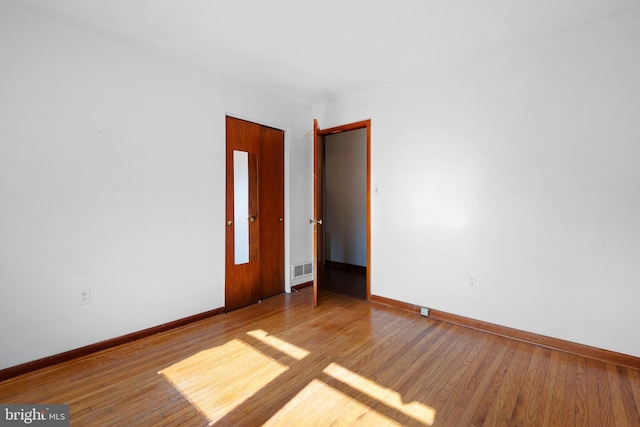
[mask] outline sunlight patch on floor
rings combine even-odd
[[[224,345],[200,352],[158,372],[160,373],[213,424],[218,421],[288,369],[288,367],[277,362],[240,340],[234,339]]]
[[[300,360],[308,355],[310,352],[286,341],[269,334],[263,330],[255,330],[246,333],[248,335],[259,340],[275,349],[280,351],[297,360]]]
[[[342,425],[346,426],[359,425],[394,426],[412,419],[427,427],[433,424],[436,413],[435,409],[415,401],[405,403],[400,394],[336,363],[327,361],[321,364],[305,359],[310,352],[258,328],[246,334],[294,360],[286,366],[237,337],[223,345],[200,352],[158,372],[166,378],[212,425],[220,421],[226,422],[238,416],[250,416],[244,402],[251,402],[250,398],[267,399],[270,394],[279,392],[279,384],[274,381],[294,365],[308,372],[317,372],[317,376],[312,374],[300,381],[295,374],[280,378],[295,388],[288,392],[292,398],[282,406],[272,408],[272,415],[265,425]],[[251,403],[262,405],[259,401]]]
[[[381,386],[373,381],[335,363],[331,363],[323,372],[337,380],[369,396],[374,398],[388,406],[423,423],[430,425],[434,422],[436,410],[419,402],[414,401],[409,403],[404,403],[400,394],[388,388]]]
[[[356,425],[371,426],[401,426],[401,425],[328,385],[320,380],[314,379],[290,401],[275,414],[264,426],[294,426],[309,425],[312,419],[312,425],[321,426],[352,426]]]

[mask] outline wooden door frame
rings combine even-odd
[[[366,299],[371,301],[371,287],[370,289],[371,275],[371,119],[356,122],[325,129],[320,129],[314,118],[314,130],[316,130],[318,136],[323,137],[344,132],[361,129],[366,129]],[[318,287],[317,274],[314,270],[314,280],[313,284],[314,290],[314,306],[317,305],[317,297]],[[322,250],[325,250],[325,241],[323,238],[322,246]],[[314,257],[317,257],[315,243],[314,241]],[[316,197],[314,194],[314,212],[315,210]],[[314,168],[316,162],[314,157]],[[324,159],[322,164],[324,168]]]

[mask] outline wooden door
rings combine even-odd
[[[284,188],[284,132],[273,128],[261,126],[259,170],[259,201],[260,243],[261,285],[263,298],[278,294],[284,291]]]
[[[259,286],[260,262],[259,257],[259,223],[257,219],[258,184],[257,175],[260,134],[260,125],[228,117],[226,123],[227,136],[226,141],[226,215],[227,225],[226,230],[225,281],[225,309],[229,310],[247,305],[257,301],[261,298],[261,290]]]
[[[252,304],[264,298],[284,291],[284,135],[282,131],[266,127],[243,120],[227,117],[226,122],[226,221],[225,290],[225,310],[230,310]]]
[[[324,209],[324,136],[320,134],[320,131],[317,120],[314,119],[314,217],[311,221],[314,228],[314,259],[313,300],[313,305],[318,306],[318,289],[324,281],[324,230],[322,220]]]

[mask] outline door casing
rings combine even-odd
[[[319,126],[317,119],[314,119],[314,215],[312,222],[314,229],[313,255],[314,259],[313,300],[314,307],[318,305],[318,290],[324,279],[324,256],[325,252],[324,243],[324,228],[322,222],[324,207],[324,136],[359,129],[366,129],[366,238],[366,299],[371,300],[370,284],[371,266],[371,172],[371,120],[366,120],[322,130]]]

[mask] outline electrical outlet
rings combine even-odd
[[[428,317],[429,313],[429,309],[426,307],[421,307],[420,312],[422,316]]]
[[[91,296],[90,289],[88,288],[80,291],[79,294],[78,305],[83,305],[90,304],[91,300]]]
[[[477,286],[477,282],[475,277],[474,276],[470,276],[469,281],[469,287],[471,287],[475,288]]]

